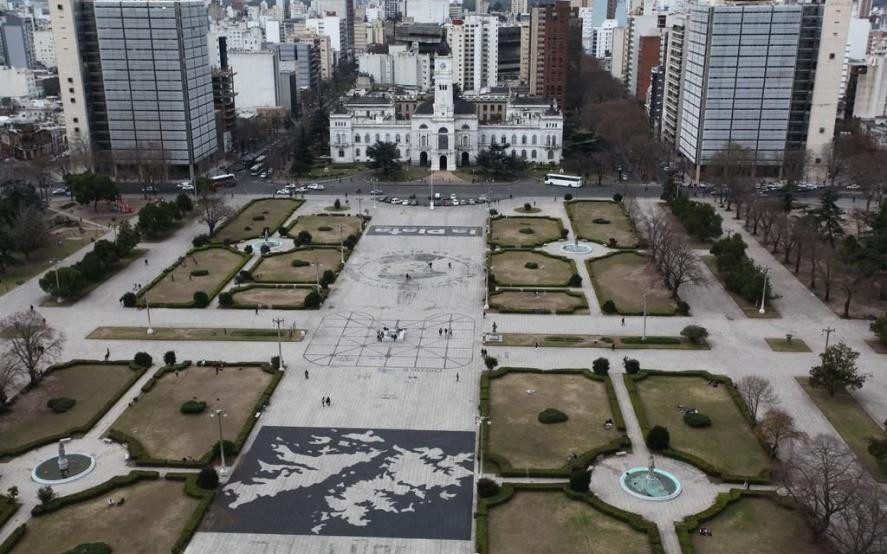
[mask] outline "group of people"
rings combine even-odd
[[[711,530],[705,527],[700,527],[698,530],[698,534],[701,536],[706,536],[710,537],[713,536]]]
[[[444,336],[448,338],[452,337],[452,332],[451,328],[439,328],[439,336]]]
[[[322,407],[330,407],[331,405],[331,400],[329,396],[323,396],[321,402]]]
[[[386,326],[376,332],[377,340],[381,342],[384,338],[389,338],[395,341],[399,338],[404,341],[406,329],[397,327],[391,329]]]
[[[607,418],[603,424],[604,428],[608,430],[612,428],[614,424],[612,418]]]

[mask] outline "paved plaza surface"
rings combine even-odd
[[[373,218],[319,311],[219,310],[215,300],[208,309],[151,309],[154,326],[272,327],[274,317],[307,332],[303,342],[282,343],[285,374],[188,549],[188,553],[307,553],[343,554],[472,553],[476,434],[482,338],[495,321],[500,332],[640,335],[643,318],[602,316],[583,263],[577,264],[591,313],[587,315],[484,314],[487,206],[429,208],[373,204],[367,196],[362,203]],[[616,479],[624,469],[646,464],[648,455],[622,379],[622,355],[636,357],[645,368],[672,370],[702,369],[736,378],[750,374],[767,375],[802,432],[836,432],[795,381],[817,362],[825,327],[835,328],[831,341],[842,340],[860,353],[859,366],[872,377],[855,396],[876,421],[887,420],[887,380],[884,361],[862,341],[869,336],[868,322],[839,319],[725,213],[725,230],[742,234],[755,261],[769,267],[782,319],[747,319],[717,282],[687,287],[681,295],[691,305],[692,317],[649,317],[646,331],[652,335],[674,335],[691,322],[709,330],[712,350],[636,350],[629,353],[569,348],[528,348],[486,347],[502,366],[542,368],[590,367],[593,357],[609,357],[613,381],[634,451],[605,459],[593,473],[592,491],[610,504],[640,513],[658,524],[667,552],[679,553],[673,522],[708,507],[717,493],[729,487],[715,484],[700,471],[678,461],[657,458],[657,465],[678,475],[685,490],[674,502],[648,503],[626,496]],[[144,349],[159,360],[165,350],[174,349],[179,359],[267,360],[278,352],[276,343],[115,341],[85,339],[96,326],[145,326],[146,311],[122,308],[118,298],[135,285],[148,283],[189,248],[191,239],[206,228],[195,221],[162,243],[148,243],[147,260],[126,267],[71,308],[37,308],[50,324],[68,336],[63,359],[98,359],[109,347],[112,359],[125,359]],[[60,495],[77,492],[129,471],[124,448],[100,439],[156,368],[137,382],[86,437],[73,440],[67,450],[97,455],[97,467],[87,478],[54,487]],[[0,490],[19,485],[24,506],[3,528],[0,541],[28,518],[38,486],[27,477],[33,464],[55,452],[52,444],[0,464]],[[38,305],[44,297],[35,279],[2,297],[0,317]],[[777,355],[763,340],[788,333],[805,340],[815,353]],[[574,236],[561,200],[535,198],[542,215],[559,217]],[[334,197],[311,196],[297,214],[322,212]],[[517,197],[494,205],[502,214],[512,214],[525,200]],[[655,199],[642,199],[643,209],[657,209]],[[230,201],[242,204],[252,198],[240,195]],[[65,261],[69,264],[85,254],[83,250]],[[330,406],[320,406],[322,397],[330,397]],[[544,248],[554,254],[559,243]],[[607,251],[595,245],[594,256]]]

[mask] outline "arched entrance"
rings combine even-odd
[[[469,166],[470,162],[469,152],[463,152],[461,155],[461,165],[464,166]]]
[[[447,160],[447,156],[443,155],[441,155],[439,161],[439,170],[440,170],[444,171],[448,169]]]
[[[420,155],[420,166],[424,167],[428,165],[428,156],[427,152],[422,151]]]

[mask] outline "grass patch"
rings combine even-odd
[[[236,308],[254,309],[258,307],[274,309],[305,309],[304,303],[305,299],[310,293],[315,291],[315,287],[295,286],[268,286],[251,284],[243,287],[238,287],[231,290],[234,303],[231,307]]]
[[[21,505],[6,496],[2,496],[0,499],[0,528],[17,512]]]
[[[278,331],[274,328],[217,328],[195,327],[153,327],[154,333],[148,336],[145,327],[114,327],[109,326],[96,328],[86,337],[95,340],[145,340],[168,341],[238,341],[261,342],[276,342],[278,338]],[[280,333],[280,340],[287,342],[298,342],[302,340],[301,330],[289,330]]]
[[[218,373],[211,363],[203,366],[182,364],[183,368],[161,371],[143,387],[143,391],[114,423],[109,435],[115,439],[121,436],[137,440],[137,448],[130,444],[130,451],[137,462],[178,461],[197,464],[197,460],[208,459],[207,454],[218,440],[218,426],[206,417],[193,417],[181,414],[180,406],[189,399],[207,402],[207,415],[219,407],[228,414],[224,421],[224,438],[233,442],[246,424],[254,420],[257,401],[270,386],[275,384],[276,372],[264,370],[260,365],[228,364]]]
[[[283,225],[295,210],[303,204],[302,200],[283,198],[264,198],[254,200],[246,204],[237,214],[226,220],[222,227],[218,228],[211,239],[216,242],[231,243],[263,236],[263,231],[267,226],[270,235]],[[257,217],[263,217],[263,220],[253,220]]]
[[[878,339],[865,339],[864,342],[874,351],[879,354],[887,354],[887,344],[886,344]]]
[[[302,179],[332,179],[352,176],[367,170],[365,164],[333,164],[335,165],[318,166],[314,166],[307,175]]]
[[[738,295],[728,290],[725,285],[723,275],[718,271],[717,266],[716,257],[709,255],[700,257],[720,284],[723,290],[730,296],[746,317],[753,318],[772,319],[781,318],[780,314],[773,304],[768,302],[766,306],[765,314],[759,314],[759,306],[750,302]]]
[[[231,248],[220,246],[208,246],[192,250],[170,267],[166,269],[146,287],[138,292],[138,305],[144,308],[146,294],[152,307],[194,308],[194,292],[204,291],[211,300],[250,258],[250,256]],[[193,275],[195,269],[199,272],[208,271],[207,275]]]
[[[508,250],[494,253],[490,255],[489,262],[490,273],[497,285],[516,286],[544,286],[563,287],[567,286],[570,278],[576,271],[575,263],[570,259],[553,256],[545,253],[527,250]],[[526,267],[526,263],[537,264],[537,269],[530,269]]]
[[[333,216],[322,214],[306,215],[297,217],[285,232],[286,236],[294,238],[302,231],[306,231],[311,234],[312,240],[311,244],[320,245],[333,245],[337,246],[350,235],[358,237],[362,234],[363,218],[356,216]],[[349,209],[345,205],[344,210]]]
[[[784,338],[764,338],[769,347],[775,352],[804,353],[808,353],[812,351],[807,344],[802,339],[796,338],[792,338],[791,342]]]
[[[61,302],[57,302],[55,298],[50,296],[39,305],[49,307],[63,307],[72,305],[79,301],[112,277],[148,252],[148,249],[133,249],[128,255],[120,259],[114,267],[98,281],[92,282],[86,287],[82,289],[77,297],[65,298]]]
[[[565,202],[565,207],[574,231],[580,239],[587,240],[607,245],[611,238],[616,240],[615,248],[638,248],[639,239],[621,203],[611,201],[593,200],[574,200]]]
[[[770,459],[752,431],[749,417],[729,379],[711,375],[706,372],[659,372],[643,371],[637,374],[624,376],[639,422],[644,433],[655,424],[668,428],[671,436],[670,447],[662,453],[683,460],[727,481],[765,481],[769,479]],[[692,428],[684,423],[679,405],[692,406],[712,419],[712,426],[705,428]],[[714,388],[707,383],[713,379],[720,385]]]
[[[706,350],[710,348],[707,343],[697,345],[689,342],[684,336],[647,336],[646,341],[642,341],[640,336],[618,336],[562,334],[527,333],[500,333],[501,341],[486,341],[485,345],[497,346],[546,347],[597,348],[616,349],[666,349],[689,350]]]
[[[489,243],[494,246],[505,247],[527,247],[540,246],[553,241],[560,240],[562,236],[563,224],[559,219],[547,217],[498,217],[490,219]]]
[[[588,305],[584,295],[580,292],[549,290],[512,290],[506,289],[491,293],[489,297],[489,304],[491,309],[502,313],[532,313],[555,314],[567,314],[588,313]]]
[[[116,401],[144,372],[129,369],[129,361],[104,362],[77,360],[50,368],[37,386],[17,396],[9,408],[0,418],[0,458],[16,455],[66,436],[85,433],[111,408]],[[50,399],[64,396],[76,400],[76,404],[65,413],[55,413],[46,405]]]
[[[337,273],[341,270],[341,251],[337,248],[315,248],[307,247],[263,256],[251,271],[254,281],[266,283],[296,283],[317,284],[318,274],[321,278],[325,270],[330,270]],[[301,260],[309,264],[298,267],[294,267],[291,263],[295,260]],[[320,267],[313,266],[319,262]]]
[[[648,315],[659,316],[671,316],[677,314],[678,306],[672,297],[671,293],[662,283],[662,277],[646,256],[633,252],[622,252],[586,261],[587,267],[599,305],[611,299],[616,306],[617,314],[626,315],[642,315],[644,306],[643,293],[647,293],[646,303]]]
[[[797,380],[806,393],[857,456],[862,464],[867,468],[874,478],[881,482],[887,482],[887,474],[879,468],[875,457],[868,453],[868,437],[883,437],[884,430],[863,408],[852,395],[846,392],[840,392],[833,396],[829,396],[827,391],[811,387],[807,377],[798,377]]]
[[[379,181],[386,182],[398,182],[418,180],[429,176],[431,172],[428,168],[424,167],[410,166],[401,166],[401,170],[394,174],[386,176],[379,172],[375,172],[374,175]]]

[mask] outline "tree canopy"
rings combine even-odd
[[[367,148],[366,153],[370,160],[367,165],[372,169],[378,169],[386,176],[390,176],[399,172],[401,167],[400,161],[400,154],[396,144],[392,142],[377,142]]]

